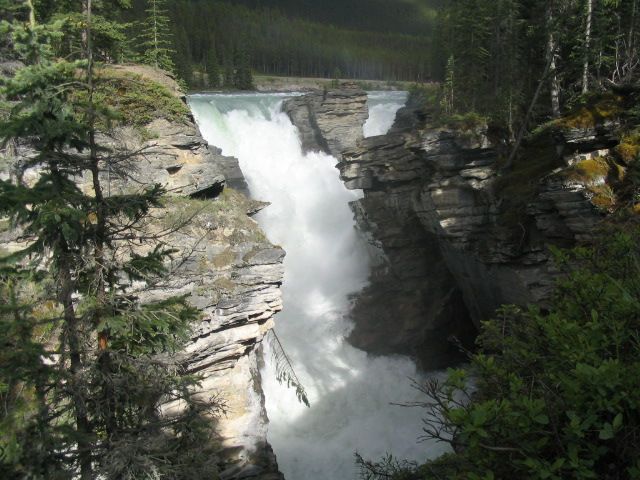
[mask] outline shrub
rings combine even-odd
[[[428,397],[424,404],[427,409],[425,436],[449,443],[455,452],[414,470],[415,479],[640,479],[640,256],[639,229],[630,233],[618,231],[604,235],[602,243],[592,248],[577,248],[569,252],[555,251],[557,263],[563,271],[548,312],[536,307],[504,307],[494,320],[484,323],[478,341],[479,351],[471,357],[470,367],[450,371],[444,383],[432,382],[421,387]],[[445,471],[445,477],[435,473]]]

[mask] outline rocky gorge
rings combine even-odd
[[[362,189],[365,197],[351,204],[358,224],[372,244],[384,252],[382,263],[373,271],[369,286],[357,296],[353,312],[355,327],[349,339],[356,346],[377,354],[400,353],[416,357],[424,368],[431,369],[450,364],[460,346],[469,347],[482,320],[489,319],[502,304],[545,305],[558,272],[552,260],[550,246],[568,247],[589,239],[605,213],[597,187],[607,184],[607,162],[619,141],[614,133],[615,115],[595,115],[585,110],[554,124],[524,146],[522,158],[515,166],[505,169],[505,148],[484,122],[471,125],[440,125],[424,101],[415,94],[398,114],[394,126],[386,135],[364,138],[357,127],[366,116],[364,92],[353,88],[312,94],[286,102],[285,109],[299,129],[304,147],[338,154],[340,175],[348,189]]]
[[[601,166],[620,142],[612,132],[615,117],[583,125],[562,125],[543,138],[540,150],[545,161],[540,169],[529,170],[527,163],[504,169],[504,148],[485,123],[468,126],[438,124],[422,100],[414,96],[398,114],[394,126],[387,134],[364,139],[362,127],[367,118],[367,93],[348,83],[337,89],[316,92],[284,101],[283,109],[297,128],[305,151],[321,151],[336,157],[340,176],[347,188],[364,191],[364,197],[350,204],[359,228],[379,255],[368,286],[354,298],[351,344],[370,353],[410,355],[426,370],[444,367],[458,357],[459,346],[471,346],[479,323],[492,315],[504,303],[546,305],[557,271],[552,261],[551,246],[570,246],[589,239],[604,214],[597,188],[608,182],[609,170],[591,168],[585,176],[585,167]],[[161,288],[148,290],[143,298],[156,299],[185,294],[201,315],[186,351],[180,353],[180,359],[202,378],[200,396],[222,398],[227,413],[211,420],[219,438],[221,479],[283,479],[267,438],[267,420],[260,368],[263,343],[274,325],[274,315],[282,309],[283,249],[270,243],[252,216],[267,204],[247,197],[248,189],[237,160],[205,142],[193,118],[185,111],[178,115],[154,115],[140,125],[123,125],[103,141],[115,151],[134,150],[141,153],[125,177],[105,170],[102,177],[111,192],[123,192],[159,182],[171,192],[163,208],[155,212],[151,229],[172,231],[165,241],[178,252],[169,268],[171,274]],[[185,99],[174,80],[147,67],[117,67],[115,75],[158,83],[175,98]],[[33,154],[25,145],[16,145],[11,153],[13,161],[3,166],[2,178],[14,177],[20,162]],[[1,234],[7,252],[21,241],[18,232],[5,229]],[[20,181],[31,182],[40,174],[35,169],[22,170]],[[77,178],[81,186],[89,179]]]

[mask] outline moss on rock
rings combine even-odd
[[[96,102],[107,105],[116,112],[117,116],[114,121],[121,124],[139,127],[143,127],[159,117],[174,122],[183,122],[189,115],[188,107],[181,98],[167,86],[136,73],[121,69],[107,68],[101,71],[97,79]]]

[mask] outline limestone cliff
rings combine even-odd
[[[165,245],[177,249],[169,268],[169,279],[158,287],[146,292],[141,301],[184,294],[200,312],[200,320],[194,327],[191,341],[180,357],[190,371],[203,377],[199,394],[207,399],[215,395],[225,404],[226,414],[212,420],[211,428],[217,432],[220,444],[219,463],[222,479],[256,478],[266,480],[281,479],[275,457],[266,439],[267,420],[259,371],[262,341],[273,325],[273,317],[282,307],[280,287],[283,279],[284,250],[271,244],[251,216],[267,204],[245,197],[246,186],[236,159],[222,156],[219,150],[207,145],[190,115],[178,85],[165,74],[149,67],[131,66],[108,69],[106,82],[116,79],[120,96],[112,101],[125,102],[130,98],[137,116],[98,140],[123,158],[121,166],[127,172],[105,171],[100,173],[107,194],[133,191],[159,182],[170,191],[164,206],[151,212],[148,228],[156,232],[168,232],[163,238]],[[10,177],[18,171],[17,164],[35,153],[23,145],[15,148],[13,161],[3,166],[3,177]],[[34,181],[39,175],[38,169],[27,169],[19,180],[26,182]],[[6,250],[18,236],[10,232],[3,232]],[[78,178],[76,182],[89,188],[88,178]],[[136,152],[135,156],[127,158],[124,152]],[[145,101],[150,102],[146,109],[140,107]],[[136,91],[126,91],[133,84]],[[147,115],[141,122],[139,115]]]
[[[355,345],[376,353],[403,353],[415,356],[427,367],[435,367],[450,361],[449,337],[455,336],[464,343],[471,340],[480,321],[490,317],[502,303],[545,305],[556,273],[549,249],[552,245],[565,247],[589,239],[606,209],[603,200],[608,167],[594,175],[579,174],[587,163],[605,164],[618,140],[612,131],[615,116],[597,115],[588,123],[569,118],[550,126],[528,140],[518,161],[509,169],[504,168],[505,149],[485,124],[463,125],[438,125],[426,106],[415,98],[398,113],[394,127],[387,135],[363,139],[351,136],[353,147],[340,151],[338,168],[347,188],[364,190],[364,197],[353,205],[358,224],[385,253],[385,263],[373,272],[371,285],[357,298],[353,314],[356,325],[350,339]],[[341,117],[361,124],[364,113],[354,115],[348,102]],[[318,100],[306,102],[302,96],[295,101],[313,111]],[[340,104],[334,106],[333,117],[339,116]],[[300,115],[289,114],[295,123],[300,121]],[[309,131],[308,123],[302,122],[302,132]],[[324,116],[323,112],[315,110],[316,118]]]
[[[322,151],[337,157],[345,150],[355,145],[357,141],[363,138],[362,126],[368,117],[366,105],[367,98],[366,93],[353,84],[345,83],[338,89],[313,92],[302,97],[297,97],[287,100],[284,104],[283,109],[298,128],[303,147],[307,151],[311,150]]]
[[[409,105],[400,114],[395,126],[387,136],[363,141],[358,148],[344,154],[340,165],[341,175],[349,187],[365,188],[364,209],[372,202],[388,203],[387,196],[406,191],[411,199],[398,210],[415,214],[425,232],[436,237],[440,255],[463,293],[464,302],[475,324],[491,316],[499,305],[511,303],[523,305],[530,303],[544,305],[550,293],[555,273],[549,249],[551,245],[567,247],[589,238],[604,213],[593,204],[594,195],[588,186],[597,179],[574,175],[581,162],[607,157],[618,141],[603,122],[575,127],[569,123],[549,126],[549,132],[541,132],[524,145],[522,158],[511,169],[503,169],[504,154],[499,143],[492,142],[487,126],[435,126],[422,105]]]

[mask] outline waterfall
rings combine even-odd
[[[388,132],[392,125],[398,110],[405,105],[408,97],[408,92],[402,91],[376,91],[368,93],[368,99],[369,117],[363,128],[364,136],[367,137],[382,135]]]
[[[269,422],[268,439],[274,448],[280,468],[288,480],[348,480],[358,476],[353,455],[356,450],[367,458],[376,459],[389,452],[399,457],[423,461],[441,451],[440,447],[416,443],[421,431],[423,410],[390,405],[420,400],[421,396],[412,388],[410,379],[420,377],[413,362],[404,357],[372,357],[346,343],[345,338],[351,327],[348,315],[352,296],[366,284],[370,268],[367,249],[354,227],[353,215],[348,204],[361,194],[346,189],[340,180],[334,158],[321,153],[303,154],[296,129],[287,116],[281,112],[282,94],[193,95],[189,102],[206,141],[222,149],[224,154],[237,157],[253,197],[272,203],[256,217],[271,241],[286,250],[283,296],[285,308],[276,318],[276,330],[308,394],[310,409],[299,403],[293,390],[277,382],[271,356],[267,350],[262,376]],[[384,113],[397,111],[398,97],[389,99],[394,106],[384,105],[380,97],[372,112],[370,131],[380,132],[394,120]]]

